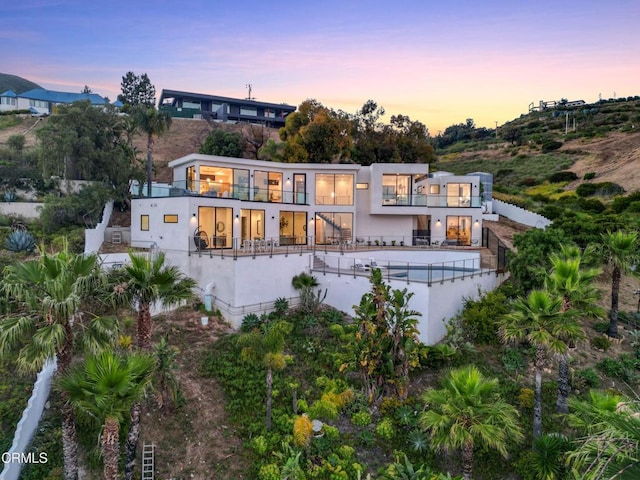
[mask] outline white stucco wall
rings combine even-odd
[[[12,202],[0,202],[0,214],[4,215],[19,216],[28,219],[34,219],[39,218],[41,210],[44,204],[42,203],[13,202]]]
[[[394,289],[405,289],[415,294],[409,304],[411,308],[421,313],[418,327],[420,340],[426,344],[432,345],[441,340],[446,334],[446,322],[463,308],[463,298],[478,298],[478,291],[489,291],[496,287],[503,279],[494,273],[487,273],[453,281],[435,282],[430,288],[426,283],[395,280],[384,280]],[[354,314],[353,306],[359,304],[361,297],[371,289],[368,276],[362,276],[325,274],[314,272],[322,289],[326,288],[328,293],[325,303],[352,315]]]
[[[552,221],[540,215],[509,203],[494,199],[493,202],[493,212],[506,217],[519,223],[536,228],[541,228],[543,229],[552,224]]]

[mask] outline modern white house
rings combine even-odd
[[[297,296],[290,279],[301,272],[322,272],[322,277],[350,274],[360,286],[337,303],[356,304],[368,286],[368,272],[376,258],[383,262],[389,282],[432,286],[437,283],[468,282],[463,290],[471,296],[478,291],[477,279],[489,271],[496,272],[480,259],[480,252],[483,216],[487,216],[487,203],[481,200],[481,178],[477,175],[455,175],[444,172],[430,174],[426,164],[290,164],[198,154],[192,154],[169,162],[174,174],[172,184],[154,184],[151,197],[144,196],[146,188],[133,195],[131,207],[131,246],[158,249],[167,253],[168,259],[198,281],[204,299],[219,308],[237,327],[246,313],[265,311],[276,298]],[[434,343],[444,335],[444,327],[422,339]],[[420,278],[408,270],[428,270],[430,277]],[[427,266],[437,263],[442,276],[433,276],[433,267]],[[349,290],[341,286],[342,295]]]

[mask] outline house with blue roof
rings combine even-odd
[[[32,114],[45,115],[51,114],[57,105],[64,104],[70,104],[76,101],[85,100],[89,100],[91,104],[97,106],[106,105],[107,101],[99,95],[94,93],[75,93],[54,91],[38,88],[19,94],[9,90],[0,95],[0,111],[21,110],[30,110]]]

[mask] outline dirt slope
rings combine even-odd
[[[569,169],[577,174],[581,180],[586,172],[596,172],[595,182],[603,182],[607,181],[616,183],[622,186],[628,193],[640,189],[640,131],[636,133],[613,133],[604,138],[597,138],[588,140],[582,139],[567,142],[559,151],[572,152],[581,152],[578,161]],[[574,188],[574,184],[567,187]]]

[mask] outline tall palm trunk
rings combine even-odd
[[[66,394],[62,393],[63,406],[62,407],[62,433],[63,455],[63,472],[65,480],[78,480],[78,455],[77,434],[75,420],[75,415],[72,407],[68,402],[68,398]],[[65,341],[57,356],[57,375],[63,375],[68,372],[71,365],[73,345],[73,331],[70,323],[67,322],[64,326],[65,334]]]
[[[267,392],[266,409],[266,428],[268,431],[271,429],[272,405],[272,390],[273,376],[272,369],[268,367],[266,375]]]
[[[138,348],[142,350],[151,350],[151,317],[150,304],[146,303],[142,303],[139,308],[138,312],[137,331],[137,338]]]
[[[619,294],[621,275],[621,270],[619,267],[615,267],[612,272],[611,306],[609,327],[608,330],[608,335],[613,338],[618,338],[618,327],[617,323],[618,317]]]
[[[535,387],[534,400],[533,423],[533,440],[537,439],[542,433],[542,397],[541,393],[542,385],[542,372],[544,356],[543,348],[537,348],[535,355]]]
[[[569,412],[568,407],[569,381],[569,357],[565,354],[563,354],[558,357],[558,383],[557,390],[556,411],[559,413],[566,414]],[[564,295],[561,311],[563,314],[572,308],[572,303],[570,299],[567,295]],[[568,342],[565,342],[568,346]]]
[[[558,359],[558,386],[557,391],[556,412],[566,414],[569,412],[567,402],[569,391],[569,360],[567,355],[560,355]]]
[[[78,451],[75,418],[72,406],[65,402],[62,408],[62,432],[63,454],[63,466],[64,480],[78,480]]]
[[[130,412],[130,424],[125,447],[126,461],[124,471],[124,480],[132,480],[136,461],[137,446],[139,440],[140,432],[141,402],[135,402],[132,406]]]
[[[463,445],[462,450],[462,462],[463,476],[464,480],[472,480],[473,451],[473,443],[469,442]]]
[[[119,448],[119,423],[117,419],[113,417],[107,417],[104,425],[102,438],[103,468],[103,472],[105,480],[118,480]]]

